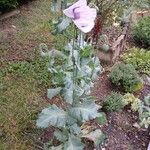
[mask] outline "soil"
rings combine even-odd
[[[146,150],[148,146],[148,144],[150,140],[149,129],[148,130],[142,129],[138,129],[133,126],[138,120],[138,114],[132,112],[127,108],[126,108],[120,112],[114,113],[107,113],[108,124],[102,127],[102,131],[106,134],[108,139],[106,143],[105,144],[105,150]],[[104,100],[105,97],[113,91],[117,91],[115,92],[121,91],[111,84],[108,78],[108,74],[107,73],[103,73],[100,77],[98,81],[97,81],[92,93],[92,95],[96,97],[97,98],[97,102],[101,104]],[[139,97],[143,97],[149,93],[150,91],[150,87],[146,86],[145,86],[141,92],[139,92]]]

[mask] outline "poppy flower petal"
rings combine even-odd
[[[70,18],[74,18],[74,12],[73,12],[75,8],[76,8],[80,7],[78,8],[85,6],[87,6],[87,1],[85,0],[80,0],[78,1],[74,4],[68,8],[64,10],[63,11],[63,12],[66,16]]]

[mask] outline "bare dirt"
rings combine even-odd
[[[108,124],[102,127],[103,132],[108,136],[108,139],[106,143],[105,144],[105,150],[146,150],[148,146],[148,144],[150,140],[149,129],[145,130],[146,129],[137,129],[132,125],[138,121],[138,114],[136,113],[134,113],[127,108],[126,108],[120,112],[108,113],[107,114]],[[100,77],[98,81],[97,81],[92,93],[97,99],[98,104],[103,102],[105,97],[113,91],[117,91],[116,92],[120,91],[120,90],[113,86],[109,80],[108,78],[108,74],[107,73],[103,73]],[[146,86],[145,86],[143,90],[137,94],[139,94],[139,97],[144,97],[144,95],[148,95],[146,94],[150,92],[150,87]]]

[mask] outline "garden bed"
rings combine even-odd
[[[138,114],[136,113],[130,112],[132,111],[128,108],[125,108],[124,110],[118,113],[108,113],[107,115],[108,119],[108,123],[102,127],[103,132],[107,134],[105,135],[108,135],[108,140],[105,145],[105,150],[126,150],[131,149],[135,150],[137,149],[142,150],[146,150],[149,142],[149,130],[137,129],[134,125],[138,120]],[[103,73],[100,77],[94,88],[91,94],[97,98],[97,103],[100,104],[98,103],[102,104],[105,97],[113,91],[117,91],[116,92],[120,91],[120,89],[117,89],[116,86],[113,86],[108,78],[108,73]],[[139,93],[138,94],[139,97],[142,98],[150,92],[150,86],[147,86],[145,85],[144,89]]]
[[[48,23],[51,17],[49,10],[49,0],[44,1],[40,0],[21,7],[20,12],[17,16],[9,19],[4,19],[0,24],[0,30],[2,31],[0,34],[0,49],[2,69],[1,82],[3,92],[2,96],[3,100],[0,105],[2,106],[3,120],[0,126],[2,128],[0,131],[0,139],[2,139],[2,143],[0,143],[0,148],[6,150],[11,148],[16,150],[25,149],[43,150],[43,143],[48,142],[53,136],[53,129],[39,130],[35,127],[35,121],[40,110],[48,104],[55,104],[64,107],[60,97],[54,98],[53,100],[49,101],[46,96],[46,88],[50,86],[49,81],[50,77],[47,73],[47,68],[43,66],[47,63],[40,60],[39,51],[37,47],[41,42],[48,43],[52,47],[53,45],[52,40],[58,40],[62,37],[55,37],[50,34],[49,25]],[[95,125],[99,128],[107,135],[107,139],[101,147],[104,150],[146,150],[149,143],[149,129],[138,128],[133,125],[138,121],[138,114],[133,112],[126,106],[121,112],[106,113],[108,122],[104,125],[98,125],[95,120],[94,120],[89,123]],[[99,77],[98,81],[95,82],[95,86],[92,90],[92,95],[97,98],[96,104],[102,104],[105,97],[113,91],[124,93],[123,90],[111,83],[108,77],[113,63],[104,63],[104,72]],[[103,33],[107,34],[110,40],[110,46],[118,37],[122,31],[120,28],[115,29],[111,27],[103,30]],[[150,85],[144,85],[144,88],[139,92],[135,93],[136,96],[142,99],[148,94],[150,93]],[[93,150],[90,142],[86,141],[87,146],[85,150]],[[128,39],[127,47],[131,47],[131,41]],[[63,42],[58,44],[58,48],[65,43]],[[58,145],[57,141],[53,145]],[[27,115],[25,116],[24,111]]]

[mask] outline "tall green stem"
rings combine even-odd
[[[75,31],[75,26],[74,24],[74,29],[73,34],[74,38],[73,39],[73,44],[72,55],[73,69],[73,102],[75,101],[74,97],[75,99],[74,85],[75,87],[75,78],[76,72],[75,74],[76,70],[76,67],[74,54],[75,42],[75,35],[76,29]]]

